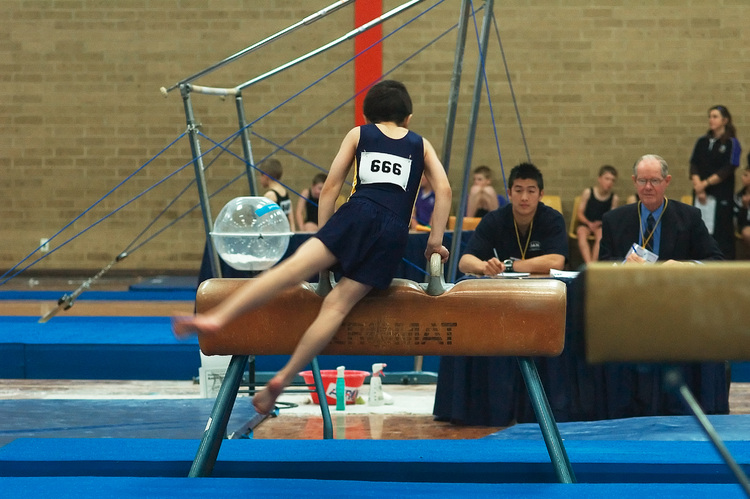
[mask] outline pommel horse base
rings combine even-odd
[[[445,286],[432,258],[430,280],[426,285],[396,278],[387,290],[372,292],[355,306],[323,354],[364,355],[516,356],[558,480],[563,483],[575,483],[575,477],[532,357],[560,355],[564,346],[566,307],[566,288],[562,282],[549,279],[505,280],[486,279],[466,280],[451,287]],[[218,334],[199,336],[200,349],[207,355],[228,355],[232,356],[189,476],[196,477],[211,475],[249,355],[291,354],[305,330],[317,314],[323,298],[317,294],[315,285],[304,283],[281,294],[263,306],[239,318]],[[210,309],[248,280],[244,279],[211,279],[201,284],[196,295],[196,311],[202,312]],[[314,362],[315,380],[324,420],[330,422],[323,386]]]
[[[588,361],[594,363],[618,362],[663,363],[750,360],[750,287],[747,283],[750,276],[750,262],[713,262],[700,265],[634,265],[614,266],[610,263],[589,264],[583,274],[584,286],[586,356]],[[691,410],[706,434],[729,467],[748,496],[750,492],[748,478],[727,449],[677,370],[673,369],[665,372],[665,386],[678,393]]]

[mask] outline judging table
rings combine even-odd
[[[635,364],[627,363],[592,365],[586,362],[583,323],[583,299],[582,280],[575,278],[560,278],[567,286],[567,300],[565,348],[559,357],[534,359],[555,418],[559,422],[600,420],[657,415],[682,415],[691,413],[676,396],[668,393],[662,388],[662,374],[669,366],[662,364]],[[478,357],[442,357],[440,361],[434,410],[435,419],[466,425],[506,426],[518,422],[530,422],[535,420],[523,383],[516,360],[512,358]],[[727,414],[729,388],[727,368],[724,363],[708,363],[684,363],[678,365],[688,385],[705,412],[709,414]]]

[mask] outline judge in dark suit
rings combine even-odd
[[[634,243],[646,247],[658,255],[660,262],[681,261],[722,260],[723,256],[718,246],[705,227],[698,209],[665,197],[665,191],[671,180],[667,164],[661,157],[654,155],[647,155],[640,158],[634,166],[633,179],[640,201],[609,211],[603,218],[602,238],[600,253],[600,260],[610,260],[623,261]],[[627,262],[642,263],[643,259],[632,253]],[[649,216],[653,221],[653,228],[648,224]]]
[[[635,243],[658,255],[658,261],[667,264],[692,264],[704,260],[722,260],[723,256],[717,244],[708,232],[698,209],[665,197],[665,191],[671,180],[666,161],[657,155],[645,155],[635,162],[632,178],[639,197],[639,202],[612,210],[604,215],[603,220],[600,259],[635,264],[644,263],[644,259],[630,250]],[[666,392],[662,386],[662,376],[665,366],[650,364],[612,364],[605,367],[608,398],[607,416],[612,418],[690,413],[677,396]],[[728,377],[723,363],[691,363],[681,365],[682,374],[701,405],[707,413],[728,414]],[[654,299],[679,300],[679,296],[659,296]],[[634,293],[659,291],[633,289]]]

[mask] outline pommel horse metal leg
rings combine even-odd
[[[233,355],[231,359],[218,393],[210,416],[188,476],[193,477],[204,477],[211,476],[220,448],[222,440],[226,434],[229,419],[239,390],[245,367],[248,363],[249,355]],[[323,439],[333,439],[333,428],[324,388],[317,358],[313,358],[311,365],[315,388],[318,395],[323,421]],[[325,296],[331,289],[330,272],[322,272],[316,292],[320,296]],[[261,415],[261,420],[267,416]]]
[[[523,376],[535,415],[539,425],[558,480],[562,483],[575,483],[576,479],[550,406],[535,365],[532,358],[524,357],[517,357],[519,366]]]
[[[189,473],[188,477],[205,477],[211,475],[223,439],[226,431],[232,408],[235,402],[244,371],[248,361],[248,355],[233,355],[218,393],[198,450]]]

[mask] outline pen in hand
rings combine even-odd
[[[496,248],[493,247],[493,251],[495,258],[498,258],[496,259],[500,260],[498,253],[496,249]]]

